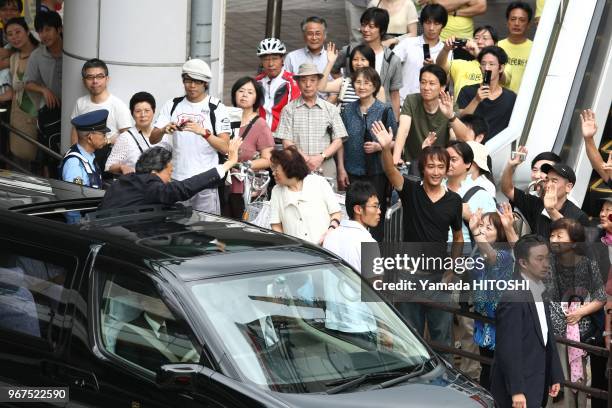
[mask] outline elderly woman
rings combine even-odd
[[[186,200],[204,189],[216,185],[229,169],[237,163],[238,150],[242,142],[241,138],[234,138],[229,144],[229,155],[226,162],[211,169],[181,181],[171,181],[173,168],[172,163],[172,153],[161,147],[154,147],[144,152],[137,161],[135,167],[136,172],[123,176],[113,183],[107,191],[99,208],[100,210],[150,204],[160,204],[171,205],[177,202]]]
[[[271,158],[271,168],[277,185],[272,189],[270,222],[273,230],[285,233],[316,244],[321,244],[330,229],[334,229],[340,224],[341,212],[337,199],[329,183],[321,176],[310,174],[307,163],[294,145],[282,150],[273,150]]]
[[[374,121],[382,121],[387,129],[392,128],[394,135],[397,130],[397,123],[391,106],[382,102],[375,97],[381,86],[380,76],[373,67],[364,67],[358,69],[351,74],[352,81],[358,100],[347,104],[342,112],[341,116],[349,136],[344,143],[344,151],[343,160],[338,164],[339,168],[344,168],[349,180],[340,180],[343,188],[347,184],[358,180],[369,181],[375,188],[380,201],[382,215],[386,212],[389,184],[382,167],[381,154],[382,148],[370,130]],[[376,240],[381,242],[384,236],[383,223],[379,224],[370,231]]]
[[[576,219],[562,218],[552,222],[550,229],[551,251],[553,255],[550,275],[545,282],[546,288],[551,300],[550,307],[552,330],[556,336],[564,337],[570,340],[586,342],[597,345],[599,334],[598,316],[606,301],[604,286],[597,260],[589,256],[585,242],[585,229]],[[587,354],[583,350],[571,348],[559,343],[557,347],[565,378],[583,385],[587,383]],[[569,390],[564,393],[565,407],[587,407],[587,396],[585,392]]]
[[[131,97],[129,105],[133,117],[135,121],[135,126],[122,133],[117,139],[105,164],[105,171],[117,174],[128,174],[134,172],[136,162],[142,153],[151,147],[149,139],[152,129],[152,122],[155,114],[156,102],[153,96],[147,92],[138,92]]]

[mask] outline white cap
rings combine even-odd
[[[488,150],[486,146],[480,143],[473,141],[467,141],[467,143],[473,151],[474,157],[474,163],[481,169],[485,171],[490,172],[489,168],[487,164]]]
[[[208,64],[204,61],[200,59],[190,59],[183,64],[182,69],[182,74],[186,74],[191,78],[195,80],[199,80],[207,82],[210,82],[212,78],[212,73]]]

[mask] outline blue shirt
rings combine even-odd
[[[473,272],[472,277],[473,281],[493,280],[501,280],[508,281],[512,278],[514,265],[514,260],[511,250],[507,249],[501,249],[496,252],[496,260],[494,265],[485,264],[485,268],[480,269],[476,268]],[[495,318],[496,309],[503,292],[495,290],[473,290],[473,297],[474,311],[486,317]],[[495,336],[495,325],[483,322],[480,320],[474,319],[474,341],[479,347],[494,350],[496,341]]]
[[[368,155],[365,152],[363,147],[365,130],[367,129],[372,141],[377,141],[375,136],[371,132],[371,128],[374,121],[383,121],[383,114],[387,109],[385,128],[391,127],[394,135],[397,133],[397,123],[393,111],[389,105],[376,100],[368,110],[364,122],[364,117],[360,110],[360,100],[346,104],[341,114],[348,136],[345,140],[344,145],[344,165],[347,173],[358,176],[371,175],[378,175],[384,173],[379,152]],[[371,173],[368,173],[368,164],[371,169]]]
[[[91,186],[89,177],[84,167],[79,159],[75,157],[67,158],[62,170],[62,180],[87,186]],[[87,152],[77,143],[77,148],[81,154],[87,161],[94,170],[95,168],[95,154]]]

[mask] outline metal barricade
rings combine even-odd
[[[399,201],[388,208],[385,214],[384,219],[384,238],[383,242],[401,242],[403,237],[403,212],[402,208],[401,201]]]

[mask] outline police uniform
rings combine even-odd
[[[94,152],[87,152],[78,142],[72,145],[64,157],[61,164],[61,169],[62,180],[95,188],[102,188],[102,173],[95,161],[95,156]],[[106,133],[111,131],[106,125],[106,121],[109,113],[107,109],[102,109],[86,113],[73,118],[71,122],[77,131],[101,132]]]

